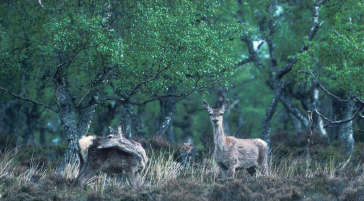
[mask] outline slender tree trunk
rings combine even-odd
[[[8,110],[16,107],[20,107],[19,104],[19,99],[13,99],[15,100],[10,100],[5,102],[1,101],[0,108],[0,129],[2,132],[9,133],[9,132],[11,129],[9,124],[7,124],[5,120],[8,119],[10,119],[7,114],[7,112]]]
[[[290,119],[294,128],[296,133],[302,132],[303,131],[303,127],[301,122],[297,117],[292,114],[288,112],[289,114]]]
[[[42,127],[40,129],[40,142],[41,146],[44,146],[46,142],[45,135],[45,129],[46,128]]]
[[[354,146],[353,129],[353,123],[354,122],[350,121],[349,122],[341,124],[340,124],[338,129],[339,137],[340,141],[344,144],[346,153],[348,154],[352,154],[354,150]],[[351,118],[353,110],[352,102],[350,101],[349,103],[342,106],[342,112],[340,116],[344,117],[341,119],[347,119]]]
[[[347,154],[351,154],[352,153],[354,148],[353,129],[352,127],[353,125],[352,121],[349,122],[340,124],[332,126],[333,139],[339,139],[344,146]],[[341,120],[348,119],[352,116],[353,108],[353,102],[351,101],[344,103],[337,100],[333,100],[333,104],[334,120]],[[340,92],[337,94],[341,97],[345,96],[344,95],[344,92]]]
[[[164,99],[160,100],[161,118],[160,125],[159,123],[159,128],[156,135],[161,136],[163,136],[166,132],[169,142],[171,143],[175,143],[175,137],[173,131],[173,129],[172,120],[177,110],[176,103],[177,102],[175,97],[171,97]],[[175,92],[176,88],[176,87],[172,86],[167,92],[171,93]]]
[[[176,141],[173,129],[173,125],[171,122],[170,125],[168,127],[167,133],[169,142],[171,142],[173,144],[177,143],[176,142]]]
[[[243,111],[242,113],[241,101],[239,99],[238,94],[236,91],[234,94],[234,99],[238,101],[235,106],[236,109],[238,113],[238,120],[237,127],[233,135],[234,136],[238,137],[243,135],[242,132],[242,131],[244,124]]]
[[[127,138],[132,139],[134,136],[132,128],[132,116],[130,116],[134,113],[133,111],[134,109],[132,105],[130,104],[123,104],[123,108],[121,118],[122,123],[123,121],[124,129],[123,133]]]
[[[281,102],[290,114],[291,115],[292,115],[296,118],[291,118],[294,120],[292,121],[298,120],[302,123],[305,128],[307,128],[309,124],[309,120],[308,119],[301,111],[296,105],[292,104],[292,97],[285,92],[283,92],[280,97],[280,100]],[[293,122],[297,125],[298,126],[297,122]]]
[[[133,110],[129,111],[133,113],[128,114],[131,116],[133,127],[134,125],[134,130],[135,130],[134,134],[140,138],[143,139],[145,138],[145,129],[144,116],[145,106],[138,106],[137,109],[137,114],[136,112],[135,114]]]
[[[25,112],[26,116],[26,128],[25,132],[23,136],[23,140],[22,144],[24,145],[28,145],[30,139],[34,139],[34,133],[35,127],[37,123],[39,118],[41,115],[41,111],[39,111],[40,107],[39,109],[40,106],[35,104],[32,104],[30,111],[28,110]]]
[[[271,126],[270,122],[273,117],[275,112],[277,108],[278,103],[281,95],[284,88],[284,83],[281,82],[277,80],[274,80],[273,83],[273,92],[274,94],[270,104],[264,117],[262,123],[262,138],[268,145],[269,150],[270,148],[270,142],[271,130]]]
[[[314,79],[312,79],[312,98],[311,96],[312,102],[312,107],[316,109],[320,108],[319,107],[319,86],[317,82],[316,83]],[[317,118],[317,123],[319,130],[321,136],[327,139],[328,139],[327,132],[325,128],[324,129],[324,124],[323,120],[320,116],[316,115],[315,115]]]

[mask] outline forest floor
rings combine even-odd
[[[270,159],[270,176],[257,175],[252,177],[244,170],[238,171],[235,179],[218,179],[218,168],[211,157],[211,153],[202,153],[196,158],[194,163],[188,164],[182,164],[176,159],[179,153],[177,149],[160,140],[149,141],[147,151],[150,161],[140,177],[142,185],[135,189],[130,187],[123,175],[115,174],[107,175],[102,173],[89,180],[85,189],[81,189],[72,185],[78,171],[78,164],[69,165],[62,174],[56,173],[55,168],[56,162],[49,160],[50,156],[40,153],[54,148],[43,148],[41,152],[38,148],[19,148],[2,150],[0,154],[0,200],[16,201],[23,200],[50,200],[54,201],[67,200],[85,200],[89,201],[104,200],[193,200],[310,200],[330,201],[339,200],[364,201],[364,185],[363,144],[357,144],[355,153],[350,157],[346,156],[338,143],[334,143],[330,146],[319,142],[314,146],[310,148],[310,160],[307,160],[304,143],[285,137],[284,133],[272,139],[272,153]]]

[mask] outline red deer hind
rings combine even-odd
[[[122,133],[122,125],[120,121],[118,131],[113,131],[110,127],[111,133],[106,137],[87,136],[79,139],[80,161],[80,166],[79,173],[76,179],[77,184],[82,188],[89,179],[101,171],[108,173],[124,173],[126,176],[130,184],[135,188],[138,184],[137,174],[144,169],[148,160],[144,148],[139,143],[123,138]]]
[[[263,175],[268,174],[268,167],[267,162],[268,150],[266,142],[260,139],[238,139],[234,137],[230,136],[226,137],[224,133],[223,124],[223,115],[225,111],[228,107],[228,100],[226,100],[220,108],[211,108],[209,104],[204,100],[203,103],[205,109],[209,112],[211,123],[213,124],[214,140],[215,147],[214,152],[214,158],[218,166],[219,166],[220,174],[224,179],[226,176],[226,172],[228,177],[233,177],[234,179],[236,169],[245,169],[253,176],[255,173],[258,166]]]

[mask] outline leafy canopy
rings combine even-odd
[[[334,90],[340,91],[344,91],[350,94],[364,98],[364,70],[363,72],[364,65],[364,35],[362,30],[364,30],[364,23],[363,19],[364,5],[362,1],[349,0],[347,1],[330,1],[326,3],[323,12],[326,21],[323,25],[326,29],[320,33],[323,33],[318,41],[313,43],[309,51],[299,55],[299,68],[317,73],[321,80]]]
[[[72,90],[76,98],[81,98],[82,94],[92,87],[101,89],[105,95],[116,92],[124,95],[130,93],[139,83],[143,83],[137,90],[135,94],[140,99],[167,93],[169,86],[177,86],[177,94],[206,88],[216,81],[222,81],[230,73],[229,68],[234,65],[228,40],[240,35],[234,27],[208,21],[213,16],[216,5],[202,2],[182,1],[167,2],[163,1],[128,1],[78,2],[70,0],[64,0],[55,2],[43,2],[42,6],[36,2],[26,4],[19,1],[12,3],[0,3],[1,9],[5,11],[0,24],[1,50],[0,58],[1,62],[0,75],[8,77],[12,75],[16,76],[25,73],[37,79],[46,74],[45,81],[50,81],[55,73],[60,74],[63,79],[72,84]],[[107,75],[101,84],[95,85],[102,75]]]

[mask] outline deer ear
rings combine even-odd
[[[114,131],[114,129],[113,128],[109,126],[110,132],[111,133],[115,132]]]
[[[118,133],[121,137],[122,135],[122,131],[124,127],[124,126],[122,122],[120,122],[118,126]]]
[[[228,98],[222,105],[222,110],[224,111],[228,108],[229,102]]]
[[[210,112],[211,110],[211,108],[209,104],[204,100],[203,99],[203,104],[205,109]]]

